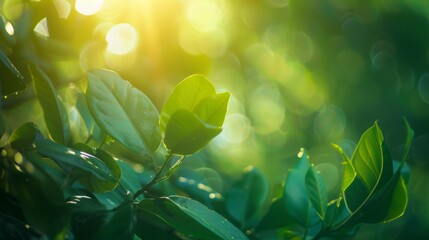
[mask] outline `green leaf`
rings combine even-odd
[[[158,123],[159,119],[159,114],[155,107],[148,97],[140,91],[132,86],[130,83],[124,80],[116,72],[100,69],[88,71],[88,81],[87,100],[88,106],[97,124],[106,132],[115,139],[123,144],[131,150],[140,153],[148,153],[155,152],[159,146],[161,141],[161,135]]]
[[[282,198],[281,198],[273,200],[268,211],[259,223],[256,229],[259,231],[274,229],[282,228],[295,224],[295,221],[289,217],[289,215],[287,211],[288,206],[285,206],[284,201]]]
[[[231,94],[227,92],[226,93],[222,93],[209,96],[201,100],[195,107],[192,112],[202,120],[206,123],[212,125],[216,126],[221,127],[224,121],[227,111],[228,102]]]
[[[69,219],[69,213],[67,208],[66,208],[62,190],[61,191],[60,186],[55,183],[44,170],[23,159],[21,166],[20,165],[22,172],[15,171],[12,173],[13,189],[14,195],[18,198],[26,219],[30,225],[41,231],[49,237],[49,239],[63,239]]]
[[[190,111],[188,112],[193,112],[194,109],[200,101],[209,96],[216,94],[216,91],[214,87],[208,80],[205,76],[201,75],[191,75],[185,79],[176,86],[171,94],[167,100],[161,112],[160,123],[161,131],[165,132],[169,121],[173,114],[180,109]]]
[[[71,168],[76,168],[81,170],[91,175],[92,176],[108,182],[116,182],[116,178],[114,177],[105,163],[96,157],[84,152],[69,148],[46,139],[41,139],[35,142],[36,150],[40,155],[51,158],[54,161],[61,166]]]
[[[227,240],[238,239],[248,239],[245,235],[232,224],[223,217],[200,203],[188,198],[176,196],[153,199],[145,199],[137,204],[140,214],[145,214],[153,218],[161,220],[169,225],[179,232],[191,238],[196,239],[214,240],[221,239]]]
[[[267,180],[263,174],[257,169],[251,166],[250,166],[245,169],[245,172],[241,179],[236,183],[235,183],[229,191],[226,196],[226,208],[228,212],[234,219],[242,224],[242,226],[246,226],[248,219],[259,209],[268,197],[268,184]]]
[[[306,190],[305,179],[306,174],[310,166],[309,158],[305,150],[302,148],[298,154],[298,159],[293,168],[290,170],[286,180],[284,191],[283,200],[287,210],[289,216],[302,226],[307,227],[311,224],[311,217],[315,211],[312,207]]]
[[[356,172],[353,165],[350,160],[341,147],[335,144],[332,144],[332,145],[341,155],[343,159],[342,165],[343,164],[344,165],[344,169],[343,178],[341,186],[340,195],[342,195],[347,188],[351,185],[356,176]]]
[[[3,136],[6,131],[6,128],[3,117],[0,115],[0,138]]]
[[[37,94],[38,99],[42,107],[46,124],[52,139],[57,142],[66,145],[70,139],[70,126],[69,121],[66,110],[62,102],[58,96],[52,83],[46,74],[40,69],[34,65],[30,65],[30,70],[34,85],[35,90]]]
[[[369,196],[373,193],[380,181],[386,182],[392,175],[392,162],[384,161],[383,142],[383,136],[376,122],[372,127],[365,131],[359,141],[355,150],[351,161],[354,166],[357,175],[351,185],[346,189],[345,194],[346,205],[351,212],[357,211],[367,200]],[[390,165],[390,169],[386,168]]]
[[[17,239],[40,240],[45,240],[46,238],[40,233],[34,229],[35,228],[29,227],[23,222],[10,216],[0,213],[0,239]]]
[[[38,128],[34,123],[30,122],[28,122],[15,129],[12,133],[9,139],[9,141],[12,147],[13,148],[18,150],[23,149],[33,148],[33,144],[39,134],[40,134]]]
[[[83,239],[93,240],[102,239],[113,239],[126,240],[131,239],[134,235],[135,220],[134,219],[134,206],[130,197],[130,196],[118,207],[109,211],[99,202],[91,196],[81,196],[75,196],[69,199],[68,203],[72,207],[73,215],[72,228],[76,240]]]
[[[209,141],[220,133],[222,129],[219,127],[207,124],[190,112],[185,110],[177,110],[171,117],[168,122],[164,142],[166,146],[173,154],[184,155],[189,155],[194,153],[198,151],[208,144]]]
[[[307,172],[306,176],[305,177],[305,184],[307,191],[308,196],[313,206],[321,219],[324,220],[328,203],[327,192],[324,181],[321,175],[317,172],[315,170],[313,167],[310,167]]]
[[[115,188],[118,184],[121,177],[121,170],[115,159],[106,152],[100,149],[98,149],[93,153],[91,148],[89,146],[82,144],[77,145],[79,146],[75,146],[75,149],[80,150],[84,152],[89,153],[104,162],[104,163],[115,180],[116,181],[105,181],[107,180],[92,177],[92,175],[84,174],[80,172],[74,172],[79,178],[79,182],[90,189],[91,191],[96,192],[104,192],[109,191]]]
[[[411,146],[412,140],[414,136],[414,132],[412,128],[410,126],[407,120],[404,117],[404,122],[406,129],[406,137],[405,141],[403,154],[400,162],[400,166],[398,169],[400,172],[405,163],[409,155],[409,151]]]
[[[379,194],[375,194],[369,202],[368,206],[365,210],[361,221],[367,223],[372,223],[387,222],[392,221],[402,216],[405,212],[408,201],[408,196],[407,191],[403,177],[397,174],[397,177],[393,178],[390,184],[384,187],[386,189],[381,190]]]
[[[26,88],[26,83],[24,82],[24,78],[17,68],[16,67],[10,60],[6,54],[1,49],[0,51],[0,71],[2,75],[0,79],[1,87],[2,88],[1,95],[4,96],[23,90]]]

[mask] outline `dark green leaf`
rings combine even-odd
[[[33,123],[29,122],[22,125],[21,126],[14,130],[9,139],[10,143],[12,147],[13,148],[18,150],[26,148],[30,148],[34,147],[32,146],[34,142],[40,133],[37,126]]]
[[[287,210],[289,216],[302,226],[307,227],[311,224],[311,219],[314,212],[315,215],[315,211],[311,204],[306,190],[305,181],[305,177],[307,172],[310,167],[309,157],[304,149],[301,149],[298,155],[298,159],[293,168],[290,170],[286,180],[284,191],[283,200]]]
[[[198,151],[208,144],[209,141],[221,132],[222,129],[216,126],[210,125],[205,123],[200,119],[190,112],[185,110],[177,110],[171,117],[168,122],[164,142],[167,148],[174,154],[185,155],[189,155],[194,153]]]
[[[251,166],[246,168],[243,177],[236,183],[233,186],[229,191],[226,196],[226,208],[228,212],[234,219],[242,224],[242,226],[246,226],[247,221],[262,205],[265,201],[268,195],[268,183],[264,175],[257,169]]]
[[[37,240],[44,240],[47,238],[33,228],[18,220],[10,216],[5,215],[1,213],[0,214],[0,239],[14,239]]]
[[[161,141],[161,135],[158,123],[159,121],[159,114],[155,107],[148,97],[137,89],[132,87],[130,83],[124,80],[116,73],[108,70],[97,69],[88,72],[88,80],[87,103],[92,115],[99,126],[112,137],[126,146],[131,150],[140,153],[148,153],[156,151]]]
[[[191,238],[208,240],[227,239],[248,239],[242,232],[220,215],[200,203],[188,198],[177,196],[172,196],[170,197],[166,197],[154,199],[145,199],[138,203],[137,207],[142,213],[163,221],[172,227],[177,231]]]
[[[173,114],[180,109],[190,111],[188,112],[193,112],[194,109],[200,101],[209,96],[216,94],[216,91],[214,87],[208,80],[205,76],[201,75],[191,75],[182,81],[176,86],[171,94],[167,100],[161,112],[160,123],[161,131],[165,132],[169,121]]]
[[[56,142],[66,145],[70,138],[70,126],[69,121],[66,110],[62,102],[58,96],[52,83],[46,74],[40,69],[34,65],[30,65],[30,69],[34,85],[35,90],[37,94],[38,99],[42,107],[44,114],[45,121],[51,137]]]
[[[295,222],[295,221],[289,217],[289,215],[286,210],[287,208],[284,203],[283,199],[278,199],[274,200],[269,209],[258,225],[256,229],[259,231],[274,229],[286,227],[296,223]]]
[[[17,171],[13,172],[13,189],[14,195],[18,198],[26,219],[30,225],[38,229],[49,237],[49,239],[63,239],[69,219],[69,214],[64,201],[63,194],[60,188],[43,170],[32,164],[24,159],[21,166],[22,173]]]
[[[132,200],[129,195],[127,198],[121,205],[114,209],[108,210],[99,202],[91,196],[84,196],[75,196],[69,199],[68,204],[73,208],[73,218],[72,227],[75,235],[75,239],[95,240],[102,239],[113,239],[126,240],[131,239],[134,235],[134,228],[135,224]]]
[[[394,220],[402,216],[405,212],[408,201],[408,196],[404,180],[399,174],[398,177],[393,178],[390,184],[386,186],[381,190],[379,194],[375,194],[369,202],[368,206],[365,210],[361,221],[368,223],[372,223],[387,222]]]
[[[307,191],[308,196],[313,206],[321,219],[324,220],[328,203],[327,192],[325,184],[323,179],[321,175],[312,167],[310,167],[307,172],[306,176],[305,177],[305,184]]]
[[[6,128],[3,117],[0,115],[0,138],[3,136],[6,131]]]

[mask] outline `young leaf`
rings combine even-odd
[[[343,178],[341,186],[340,195],[341,196],[344,192],[351,184],[355,178],[356,176],[356,172],[353,165],[350,160],[341,147],[335,144],[331,145],[340,153],[343,159],[342,165],[343,164],[344,165],[344,169]]]
[[[227,110],[228,102],[231,94],[227,92],[226,93],[222,93],[209,96],[201,100],[195,107],[192,112],[206,123],[212,125],[221,127],[223,124]]]
[[[244,239],[242,240],[248,239],[245,235],[232,224],[223,217],[200,203],[188,198],[177,196],[172,196],[153,199],[145,199],[136,204],[139,210],[138,214],[144,214],[156,219],[163,221],[179,232],[191,238],[199,239],[212,240],[225,239],[223,240]]]
[[[352,164],[354,165],[357,175],[351,185],[346,189],[345,196],[346,204],[350,211],[354,212],[361,207],[376,188],[382,178],[384,171],[386,174],[383,178],[383,180],[388,180],[387,177],[388,171],[385,170],[386,166],[385,165],[383,149],[383,136],[379,128],[377,122],[370,128],[364,132],[354,152],[352,159]],[[390,177],[392,173],[390,170]],[[390,167],[392,164],[390,161]]]
[[[307,172],[306,176],[305,177],[305,184],[310,201],[321,219],[324,220],[328,203],[327,192],[324,181],[322,177],[319,173],[317,173],[313,167],[310,167]]]
[[[70,126],[69,121],[66,110],[62,102],[59,98],[52,83],[46,74],[40,69],[34,65],[30,65],[30,70],[34,85],[35,90],[37,94],[38,99],[42,107],[46,124],[50,134],[53,140],[59,143],[66,145],[70,138]]]
[[[209,82],[205,76],[201,75],[191,75],[185,79],[176,86],[171,94],[167,100],[161,112],[160,123],[161,131],[164,132],[166,131],[167,125],[172,115],[177,111],[181,109],[191,112],[193,111],[197,104],[205,98],[212,95],[216,94],[216,91],[213,85]]]
[[[124,80],[116,72],[100,69],[88,71],[88,81],[87,100],[88,106],[97,124],[106,132],[115,139],[123,144],[131,150],[140,153],[152,153],[156,151],[161,141],[161,135],[158,123],[159,119],[159,114],[155,107],[148,97],[137,89],[132,87],[130,83]]]
[[[268,195],[268,183],[264,175],[257,169],[251,166],[246,168],[243,177],[236,183],[233,186],[229,191],[226,196],[226,207],[228,212],[235,220],[239,222],[244,226],[246,225],[246,221],[259,209],[266,199]]]
[[[207,124],[190,112],[185,110],[178,110],[173,114],[169,120],[166,130],[164,142],[166,146],[173,154],[184,155],[189,155],[194,153],[198,151],[208,144],[209,141],[221,132],[222,129],[219,127]]]

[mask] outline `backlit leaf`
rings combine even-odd
[[[88,71],[88,81],[87,100],[88,106],[98,126],[99,126],[112,137],[123,144],[131,150],[140,153],[150,153],[156,151],[161,141],[161,135],[158,123],[159,121],[159,116],[158,112],[153,104],[147,96],[137,89],[133,87],[130,83],[124,80],[116,72],[100,69]]]
[[[37,94],[38,99],[42,107],[46,124],[52,139],[57,142],[66,145],[70,139],[70,126],[68,117],[67,112],[62,102],[58,96],[54,87],[51,81],[47,75],[40,69],[34,65],[30,65],[30,68],[35,90]]]

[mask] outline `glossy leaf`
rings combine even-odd
[[[295,220],[289,217],[289,215],[287,211],[288,206],[285,206],[283,199],[279,198],[281,199],[275,199],[271,204],[268,211],[259,223],[256,229],[259,231],[275,229],[282,228],[295,224]]]
[[[158,123],[159,119],[159,114],[155,107],[148,97],[137,89],[133,87],[130,83],[124,80],[116,73],[111,71],[101,69],[97,69],[88,72],[88,81],[87,100],[88,106],[97,124],[106,132],[115,139],[120,142],[134,152],[143,153],[150,153],[156,151],[161,141],[161,135]]]
[[[305,178],[305,184],[307,191],[308,196],[312,205],[315,209],[321,219],[324,220],[328,203],[327,192],[323,177],[312,167],[310,167],[307,172]]]
[[[36,150],[40,155],[51,158],[61,166],[67,167],[71,167],[79,169],[86,172],[92,176],[99,178],[101,180],[112,182],[116,182],[116,180],[104,162],[94,156],[84,152],[69,148],[46,139],[42,140],[35,141]]]
[[[141,214],[146,214],[153,218],[161,220],[169,225],[177,231],[188,237],[196,239],[214,240],[221,239],[229,240],[236,239],[248,239],[245,235],[232,224],[223,217],[200,203],[188,198],[176,196],[153,199],[145,199],[138,203],[137,207],[141,212]]]
[[[263,174],[257,169],[251,166],[246,168],[244,174],[240,180],[231,187],[226,196],[226,208],[228,212],[235,220],[239,222],[244,226],[247,224],[247,220],[259,209],[268,197],[268,184],[267,180]]]
[[[2,73],[2,77],[0,78],[1,88],[1,95],[4,96],[14,93],[18,91],[24,90],[26,87],[23,76],[22,75],[16,67],[10,60],[6,54],[1,49],[0,51],[0,70]]]
[[[80,173],[75,171],[76,175],[81,175],[78,179],[80,183],[87,187],[94,192],[102,192],[109,191],[115,188],[119,182],[121,175],[121,170],[115,159],[106,152],[101,149],[98,149],[92,153],[90,148],[86,145],[82,144],[74,148],[95,156],[98,159],[104,162],[105,166],[109,169],[109,171],[115,180],[116,181],[107,181],[103,179],[95,178],[90,175]],[[86,146],[90,149],[85,149]]]
[[[184,155],[189,155],[194,153],[198,151],[208,144],[209,141],[220,133],[222,129],[216,126],[210,125],[205,123],[200,119],[190,112],[185,110],[178,110],[173,114],[169,120],[166,131],[165,136],[164,142],[166,146],[173,154]]]
[[[306,190],[305,181],[305,177],[307,172],[310,167],[309,157],[304,149],[301,149],[298,155],[297,161],[292,169],[290,170],[286,180],[284,191],[283,200],[287,210],[289,216],[302,226],[307,227],[310,225],[311,218],[312,212],[316,211],[312,207]]]
[[[402,156],[400,163],[400,168],[399,166],[398,171],[402,171],[401,170],[405,163],[409,155],[409,151],[411,147],[412,140],[414,136],[414,132],[412,128],[410,126],[407,120],[404,117],[404,122],[406,130],[406,137],[404,145],[404,148]]]
[[[200,102],[205,98],[212,95],[216,94],[216,91],[214,87],[208,80],[205,76],[201,75],[191,75],[185,79],[176,86],[171,94],[167,100],[161,112],[160,123],[161,131],[165,132],[169,121],[173,114],[180,109],[185,110],[192,112],[199,102]]]
[[[40,69],[34,65],[30,65],[30,69],[35,90],[37,94],[38,99],[42,107],[45,121],[51,137],[56,142],[66,145],[70,139],[70,126],[69,121],[66,110],[62,102],[58,96],[54,87],[54,86],[48,76]]]

